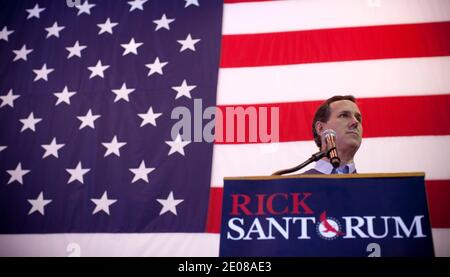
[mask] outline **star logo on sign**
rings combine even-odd
[[[140,114],[137,115],[143,119],[141,124],[140,127],[142,127],[148,124],[150,124],[156,127],[156,119],[162,115],[162,113],[154,113],[153,108],[150,106],[147,112],[148,113]]]
[[[110,67],[109,65],[102,65],[101,60],[98,60],[97,64],[95,66],[89,67],[88,68],[91,72],[91,74],[89,78],[90,79],[96,76],[98,76],[102,78],[104,78],[104,71]]]
[[[8,41],[8,39],[9,35],[13,33],[14,31],[12,30],[8,31],[7,26],[4,26],[2,30],[0,32],[0,40],[3,40]]]
[[[81,5],[74,6],[78,9],[77,17],[78,16],[85,13],[89,15],[90,15],[90,9],[97,5],[95,4],[89,4],[88,0],[87,0]]]
[[[37,75],[33,81],[35,82],[41,79],[48,81],[48,75],[55,70],[51,68],[47,68],[46,64],[44,64],[41,69],[36,69],[32,71]]]
[[[166,141],[164,142],[170,146],[170,150],[168,154],[169,156],[174,153],[177,152],[184,156],[185,155],[184,151],[184,147],[191,143],[190,141],[183,141],[180,135],[179,133],[174,141]]]
[[[134,175],[132,182],[133,183],[139,180],[143,180],[147,183],[149,182],[148,179],[148,174],[155,170],[155,168],[147,168],[143,159],[140,164],[139,168],[131,168],[129,169]]]
[[[47,8],[39,8],[39,5],[37,4],[35,4],[34,8],[30,9],[26,9],[26,10],[28,13],[27,19],[29,19],[33,17],[40,18],[40,13],[46,9]]]
[[[55,106],[58,106],[59,104],[64,102],[65,103],[70,105],[70,99],[74,94],[75,96],[76,92],[72,92],[68,91],[68,87],[66,86],[65,86],[62,92],[56,93],[53,94],[58,98],[56,103]]]
[[[50,27],[44,29],[48,32],[46,38],[48,38],[52,36],[58,37],[59,39],[59,32],[64,29],[65,29],[65,26],[58,26],[58,24],[57,22],[53,22],[55,23]]]
[[[20,119],[20,121],[23,125],[21,129],[21,133],[22,132],[28,129],[33,130],[31,131],[35,132],[35,125],[41,121],[43,120],[40,118],[34,118],[34,114],[35,113],[31,112],[28,117],[29,118]]]
[[[102,211],[109,215],[110,215],[109,206],[110,206],[116,202],[117,202],[117,199],[108,199],[107,191],[105,191],[100,199],[96,199],[94,198],[90,200],[96,205],[96,206],[92,214],[96,214],[98,212]]]
[[[182,84],[179,86],[175,86],[171,88],[176,91],[177,91],[177,94],[175,98],[176,99],[181,98],[179,97],[184,96],[188,98],[191,98],[190,91],[197,87],[195,86],[197,85],[187,85],[187,84],[186,80],[183,80]]]
[[[123,53],[123,57],[124,56],[130,53],[137,55],[137,48],[141,46],[144,43],[136,43],[133,37],[128,44],[121,44],[121,48],[122,47],[125,49]]]
[[[84,184],[84,180],[83,176],[88,172],[91,170],[87,168],[83,169],[82,166],[81,162],[79,162],[76,167],[77,168],[71,169],[66,169],[67,172],[71,175],[69,180],[67,184],[77,180],[78,181],[83,184]]]
[[[59,158],[58,154],[58,150],[65,146],[65,144],[57,144],[56,139],[55,137],[54,137],[51,143],[46,145],[40,145],[45,149],[45,153],[43,155],[42,159],[43,159],[51,155],[57,158]]]
[[[155,63],[146,64],[145,66],[150,69],[148,75],[149,76],[150,76],[155,73],[157,73],[161,75],[163,75],[163,67],[167,65],[169,63],[167,62],[160,62],[159,58],[157,57],[154,62]]]
[[[19,99],[20,95],[14,95],[12,89],[10,89],[7,95],[3,96],[0,96],[0,98],[2,101],[1,105],[0,103],[0,108],[1,108],[7,105],[11,107],[14,107],[14,102],[18,97]]]
[[[48,204],[52,202],[53,201],[49,199],[45,200],[43,194],[42,190],[39,195],[36,199],[29,199],[27,200],[32,206],[28,214],[29,215],[35,212],[39,212],[42,215],[44,215],[44,207]]]
[[[163,206],[162,208],[159,215],[161,215],[169,211],[175,215],[177,215],[177,211],[176,209],[177,205],[183,202],[185,200],[183,199],[174,199],[173,192],[172,190],[167,198],[168,199],[155,199]]]
[[[97,24],[98,27],[99,25],[100,30],[98,34],[100,35],[101,34],[106,32],[112,34],[113,34],[113,30],[112,28],[118,25],[118,23],[109,21],[111,20],[108,17],[104,24]]]
[[[69,51],[69,55],[68,55],[67,59],[69,59],[74,56],[80,57],[81,59],[81,51],[88,47],[87,46],[81,45],[80,46],[78,39],[74,45],[75,46],[70,47],[66,47],[67,51]]]
[[[85,116],[79,116],[77,117],[81,122],[79,129],[80,130],[84,128],[85,127],[90,127],[95,130],[94,121],[100,117],[102,116],[98,115],[93,115],[91,109],[89,109]]]
[[[130,1],[127,3],[131,6],[129,11],[131,12],[132,11],[136,9],[143,10],[144,10],[143,5],[149,0],[132,0],[134,1]]]
[[[20,182],[18,183],[23,184],[23,176],[29,173],[30,171],[31,170],[22,169],[22,166],[20,162],[14,170],[7,170],[7,172],[10,176],[10,178],[7,184],[9,184],[15,181]]]
[[[118,142],[117,140],[117,136],[114,136],[111,142],[109,143],[102,143],[102,144],[106,149],[106,151],[104,157],[105,157],[111,154],[115,154],[116,156],[120,157],[120,148],[127,144],[128,143],[122,142]]]
[[[184,40],[178,40],[176,41],[182,45],[180,52],[182,52],[187,49],[191,50],[195,52],[196,50],[194,45],[200,41],[200,39],[193,39],[191,36],[191,34],[188,34],[187,38]]]
[[[166,14],[163,14],[161,18],[161,19],[152,21],[158,26],[156,26],[155,31],[157,31],[162,28],[169,30],[170,30],[170,28],[169,24],[173,22],[176,19],[168,19],[166,16]]]
[[[21,59],[25,61],[27,61],[27,55],[33,51],[33,49],[27,49],[25,44],[24,44],[21,49],[17,50],[13,50],[14,54],[16,55],[13,61],[16,61]]]
[[[115,89],[111,91],[115,94],[116,94],[116,99],[115,97],[114,103],[120,100],[121,99],[126,100],[124,101],[129,102],[129,94],[136,90],[132,88],[128,89],[126,86],[126,83],[123,83],[122,87],[119,89]]]

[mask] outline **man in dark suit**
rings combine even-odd
[[[356,168],[354,162],[354,157],[361,144],[363,130],[361,113],[354,97],[350,95],[345,96],[335,96],[322,103],[315,114],[312,125],[312,130],[315,142],[321,151],[324,151],[326,147],[322,133],[329,128],[336,132],[336,146],[339,157],[341,161],[340,166],[335,170],[327,157],[322,158],[321,160],[317,161],[315,167],[302,174],[339,174],[356,173]]]

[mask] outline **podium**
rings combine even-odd
[[[416,256],[434,256],[432,237],[424,180],[424,173],[392,173],[388,174],[309,175],[250,177],[241,177],[225,178],[224,183],[220,246],[220,256],[227,257],[353,257]]]

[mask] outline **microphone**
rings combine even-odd
[[[326,154],[334,168],[338,168],[340,164],[340,158],[338,157],[338,153],[336,147],[336,133],[333,129],[328,129],[323,132],[323,134],[324,140],[326,144]]]

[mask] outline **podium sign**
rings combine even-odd
[[[430,256],[434,255],[423,173],[405,174],[362,174],[340,175],[310,175],[231,178],[225,178],[222,213],[220,249],[220,256],[274,257],[279,256],[333,256]]]

